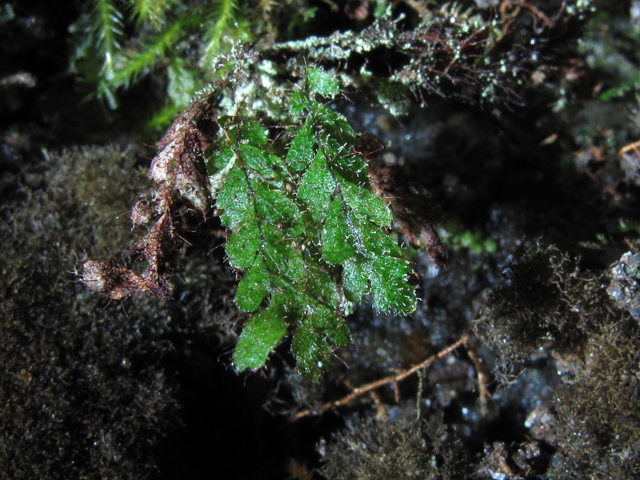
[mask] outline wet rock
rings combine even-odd
[[[639,281],[640,271],[640,254],[634,254],[627,252],[621,257],[620,261],[613,266],[611,270],[612,279],[607,291],[612,300],[616,302],[621,309],[626,310],[638,321],[640,321],[640,285]]]

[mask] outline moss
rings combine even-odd
[[[640,333],[635,322],[623,321],[603,327],[600,332],[590,335],[584,349],[584,353],[576,371],[575,378],[570,381],[558,392],[557,411],[558,457],[554,466],[555,478],[561,479],[588,478],[600,479],[617,478],[638,478],[640,471]]]
[[[393,115],[405,115],[412,100],[426,107],[437,96],[455,102],[483,105],[524,105],[524,91],[538,86],[542,78],[549,85],[555,82],[556,73],[573,53],[583,25],[590,11],[589,2],[582,2],[578,9],[550,8],[546,15],[538,8],[526,9],[518,7],[513,14],[501,16],[500,20],[484,20],[493,17],[493,13],[471,8],[464,12],[446,5],[435,6],[414,29],[406,28],[410,21],[403,15],[393,18],[387,15],[375,20],[372,25],[360,31],[336,32],[325,38],[313,37],[276,44],[262,53],[269,58],[302,55],[306,61],[317,61],[332,65],[340,64],[342,69],[351,73],[349,81],[354,87],[372,89],[379,102]]]
[[[498,355],[503,365],[515,363],[534,357],[541,347],[547,347],[552,351],[560,353],[579,350],[596,326],[612,322],[611,312],[614,308],[606,293],[606,284],[596,274],[579,271],[577,259],[562,253],[554,246],[544,247],[538,244],[524,242],[518,247],[510,263],[503,271],[508,285],[491,293],[482,316],[473,327]]]
[[[633,189],[620,184],[617,203],[606,208],[600,190],[598,178],[611,187],[615,178],[601,168],[603,156],[616,153],[615,137],[607,133],[601,146],[591,133],[582,143],[566,124],[546,107],[561,95],[569,111],[581,87],[586,98],[610,86],[600,73],[586,85],[575,82],[592,74],[572,48],[582,19],[556,10],[546,1],[535,3],[546,19],[526,4],[512,2],[491,15],[429,4],[423,23],[399,19],[398,10],[409,11],[409,2],[396,4],[394,21],[380,13],[385,2],[378,2],[377,23],[361,32],[362,22],[351,32],[265,48],[261,59],[239,56],[221,69],[237,69],[221,92],[216,115],[234,117],[241,107],[265,128],[253,142],[268,140],[277,155],[283,156],[291,139],[286,133],[291,83],[300,82],[307,64],[336,74],[349,91],[329,107],[361,112],[372,120],[361,129],[388,128],[368,105],[373,100],[396,115],[409,112],[390,145],[399,165],[407,160],[404,177],[389,168],[387,182],[411,204],[406,218],[434,217],[432,210],[411,201],[429,189],[429,201],[460,221],[460,232],[478,232],[456,241],[484,250],[483,254],[451,249],[449,266],[435,279],[424,256],[417,263],[426,297],[415,317],[394,319],[363,308],[350,320],[358,348],[339,352],[351,371],[334,368],[326,377],[335,387],[291,379],[294,401],[314,408],[346,392],[348,381],[355,386],[411,365],[450,343],[468,328],[487,292],[499,281],[499,267],[519,237],[545,232],[546,240],[572,246],[589,239],[595,225],[622,206],[630,219],[637,215]],[[152,446],[166,429],[167,415],[174,411],[173,381],[165,352],[177,349],[184,370],[198,370],[184,395],[199,399],[189,413],[204,434],[194,440],[173,437],[177,469],[216,471],[239,443],[245,452],[276,458],[287,442],[298,442],[252,414],[247,404],[256,391],[230,394],[209,369],[219,364],[211,336],[228,337],[242,320],[232,301],[236,283],[223,269],[222,232],[219,226],[188,215],[180,197],[171,216],[193,246],[171,250],[166,273],[179,264],[185,275],[167,282],[168,295],[178,301],[161,303],[139,298],[118,300],[106,311],[74,281],[75,254],[112,255],[132,242],[125,215],[137,190],[132,157],[103,149],[76,151],[47,163],[46,174],[22,176],[34,188],[1,185],[2,191],[18,191],[23,201],[5,205],[0,231],[5,249],[0,255],[6,268],[0,282],[2,297],[0,394],[8,399],[2,417],[0,468],[14,477],[148,478],[153,472]],[[490,405],[493,417],[483,419],[474,389],[475,371],[465,356],[435,365],[420,385],[421,414],[430,421],[442,414],[448,427],[458,427],[468,460],[448,437],[416,425],[356,423],[324,447],[325,473],[332,478],[391,478],[419,474],[428,478],[467,477],[470,462],[481,477],[554,475],[558,477],[632,478],[637,475],[637,325],[606,296],[607,277],[578,268],[581,262],[555,249],[529,243],[521,246],[504,272],[507,285],[494,291],[476,329],[498,354],[497,362],[483,346],[478,353],[490,366],[525,361],[526,369],[509,392],[498,391]],[[198,82],[191,81],[203,44],[177,23],[155,30],[137,30],[126,20],[133,56],[142,72],[158,67],[143,88],[170,91],[172,103],[185,104]],[[394,407],[394,391],[378,389],[379,400],[396,419],[399,410],[414,419],[416,385],[406,382]],[[576,143],[593,153],[581,166],[595,177],[555,168],[562,152],[570,158]],[[267,376],[275,385],[290,370],[287,356],[276,355]],[[619,254],[611,243],[585,261],[600,268]],[[613,109],[588,109],[589,122],[610,122]],[[626,182],[636,184],[635,151],[627,150]],[[161,32],[185,42],[162,55]],[[299,428],[315,436],[330,413]],[[447,131],[415,113],[428,102],[430,115],[447,126]],[[206,443],[216,427],[228,450]],[[635,302],[635,280],[626,278],[629,295],[625,303]],[[269,24],[286,26],[287,17],[274,15]],[[485,236],[500,244],[495,256]],[[249,386],[260,376],[237,379]],[[335,30],[345,26],[338,21],[325,23]],[[212,450],[218,457],[201,468]],[[366,401],[350,407],[367,412]],[[140,115],[156,109],[145,104]],[[246,472],[262,471],[247,463]],[[550,471],[547,458],[556,454]],[[432,147],[434,138],[445,147]],[[287,8],[304,2],[286,2]]]
[[[157,338],[169,328],[166,318],[159,314],[160,307],[141,300],[127,308],[128,314],[121,308],[102,309],[76,279],[73,271],[83,247],[100,250],[121,245],[129,234],[127,222],[118,219],[139,185],[132,153],[112,148],[73,149],[60,156],[51,156],[45,166],[44,181],[48,190],[32,190],[23,186],[24,202],[9,205],[0,224],[2,277],[0,288],[2,307],[0,311],[0,395],[4,401],[0,421],[3,426],[0,436],[0,469],[13,478],[126,478],[148,476],[156,469],[148,451],[158,440],[176,405],[164,372],[156,363],[165,347]]]
[[[148,126],[158,130],[166,128],[181,111],[188,106],[195,92],[203,87],[213,71],[215,56],[229,51],[237,41],[251,43],[263,49],[276,41],[288,38],[312,19],[317,8],[310,8],[305,1],[293,0],[282,2],[254,2],[233,0],[176,2],[167,0],[123,1],[97,0],[82,6],[80,16],[69,28],[74,48],[70,60],[73,69],[80,72],[87,87],[93,90],[96,97],[102,100],[112,109],[118,108],[123,92],[147,77],[156,93],[166,103],[149,122]]]
[[[366,478],[374,480],[391,480],[409,478],[417,478],[445,480],[465,477],[464,456],[455,443],[446,439],[445,431],[431,428],[419,423],[408,425],[383,421],[379,422],[368,421],[357,426],[351,425],[343,432],[336,435],[332,441],[325,446],[321,445],[320,450],[323,457],[323,474],[332,479],[338,480],[361,479]]]
[[[564,383],[554,389],[555,405],[550,405],[557,418],[550,423],[557,452],[551,463],[554,478],[635,478],[640,472],[640,414],[640,340],[637,323],[619,309],[606,291],[609,280],[603,276],[579,270],[576,260],[560,253],[559,249],[529,243],[520,246],[506,272],[509,285],[490,295],[485,314],[475,326],[486,342],[495,349],[503,365],[530,360],[540,353],[540,348],[545,347],[555,357],[557,372],[563,375]]]

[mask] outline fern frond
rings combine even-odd
[[[120,47],[119,43],[119,39],[123,34],[123,25],[122,14],[117,8],[112,0],[94,0],[95,4],[94,13],[94,26],[97,36],[98,44],[104,56],[104,76],[108,81],[112,78],[114,71],[114,59],[116,52]]]
[[[233,360],[238,371],[261,368],[272,350],[290,328],[295,330],[291,346],[300,372],[316,381],[328,366],[334,349],[349,343],[351,337],[345,318],[347,305],[356,304],[369,294],[376,310],[409,314],[416,309],[415,291],[407,281],[411,269],[391,229],[393,215],[382,200],[371,192],[367,165],[355,150],[355,133],[344,117],[319,101],[337,97],[340,91],[336,77],[320,69],[311,69],[304,83],[295,86],[288,108],[287,128],[277,141],[269,142],[269,134],[241,104],[236,115],[219,119],[221,132],[208,161],[208,170],[218,184],[220,172],[225,178],[215,201],[223,224],[233,231],[225,247],[231,267],[244,273],[236,291],[235,300],[238,307],[251,315],[240,337]]]

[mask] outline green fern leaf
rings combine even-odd
[[[319,97],[331,99],[340,93],[335,77],[315,68],[293,90],[287,103],[290,114],[285,132],[269,142],[269,133],[243,105],[233,118],[220,118],[221,134],[209,153],[208,167],[213,183],[221,183],[220,171],[229,170],[215,202],[223,224],[233,231],[225,247],[230,266],[243,274],[235,295],[236,305],[250,315],[240,337],[233,361],[238,371],[261,368],[271,351],[290,329],[295,331],[291,346],[301,374],[316,380],[329,365],[334,348],[350,343],[343,304],[357,302],[370,293],[375,309],[407,314],[415,310],[415,291],[406,281],[411,269],[391,230],[392,214],[382,200],[370,192],[367,165],[354,151],[355,134],[344,117],[318,102]]]
[[[300,183],[297,195],[298,200],[309,207],[310,214],[315,222],[327,217],[328,212],[331,201],[331,196],[335,189],[335,182],[329,170],[325,158],[320,150],[316,155],[314,160],[304,174]],[[314,155],[311,149],[310,155]]]
[[[321,95],[332,99],[340,93],[339,84],[335,77],[320,69],[313,69],[308,72],[308,81],[310,90]]]
[[[254,254],[255,263],[252,262],[252,266],[247,270],[238,286],[236,294],[236,304],[243,310],[249,312],[256,311],[270,291],[271,284],[269,277],[269,273],[262,259],[256,259]]]
[[[270,352],[276,345],[287,333],[287,329],[284,320],[285,312],[281,302],[275,297],[272,301],[269,307],[249,319],[245,325],[243,333],[238,342],[234,356],[234,361],[237,369],[241,371],[247,369],[257,369],[263,366]]]

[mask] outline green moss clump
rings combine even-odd
[[[255,44],[263,48],[273,43],[277,39],[286,39],[313,18],[317,9],[300,0],[289,0],[285,2],[253,2],[234,0],[220,0],[211,2],[191,1],[176,2],[171,0],[96,0],[84,3],[84,11],[76,22],[70,26],[73,48],[70,62],[74,70],[83,76],[83,83],[94,91],[96,96],[113,109],[119,106],[120,94],[145,78],[166,104],[149,122],[149,126],[157,130],[165,129],[177,115],[190,104],[194,93],[205,85],[213,70],[215,56],[229,51],[235,42],[240,41]]]

